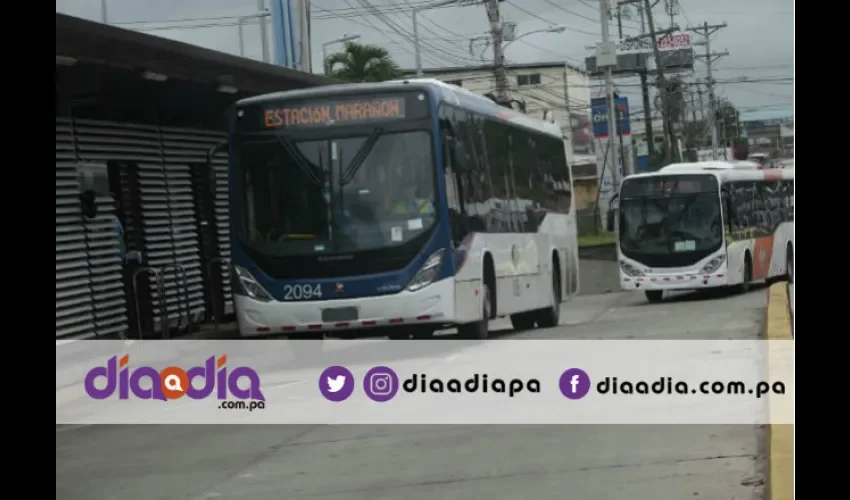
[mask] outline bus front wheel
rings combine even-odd
[[[647,299],[650,303],[658,303],[662,301],[663,294],[663,290],[649,290],[645,292]]]
[[[738,289],[739,293],[743,294],[748,293],[751,287],[752,275],[752,265],[751,258],[748,253],[745,257],[743,271],[742,282],[738,285]]]

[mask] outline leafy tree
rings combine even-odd
[[[400,78],[403,74],[400,68],[391,58],[387,50],[378,46],[351,42],[346,42],[344,51],[329,55],[325,62],[326,73],[331,77],[350,82],[378,82]]]

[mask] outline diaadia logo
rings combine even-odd
[[[170,366],[160,370],[147,366],[131,367],[129,356],[125,355],[119,359],[116,355],[109,359],[104,366],[95,367],[88,372],[85,378],[85,390],[90,397],[100,400],[112,398],[117,390],[119,399],[126,400],[132,396],[139,399],[155,399],[165,401],[187,397],[191,399],[206,399],[215,393],[215,398],[219,400],[236,399],[242,400],[239,404],[221,405],[222,409],[263,409],[265,399],[260,387],[260,378],[255,370],[244,366],[228,369],[226,355],[209,357],[201,366],[192,367],[187,370],[176,366]],[[250,400],[250,404],[246,404],[245,400]]]

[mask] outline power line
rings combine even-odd
[[[522,12],[548,24],[553,24],[550,19],[547,19],[518,5],[514,3],[510,0],[505,0],[504,4],[505,3],[510,5],[514,8]],[[595,33],[565,26],[564,27],[566,30],[589,35],[598,35]]]

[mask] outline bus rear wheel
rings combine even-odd
[[[515,314],[510,316],[511,323],[515,331],[521,331],[528,330],[534,328],[535,323],[535,319],[533,313],[527,312]]]
[[[476,340],[486,340],[489,334],[489,320],[492,316],[493,304],[493,297],[490,288],[490,284],[486,282],[482,284],[483,299],[482,297],[482,319],[473,323],[463,324],[458,326],[458,333],[461,338]]]
[[[662,301],[663,295],[663,290],[649,290],[645,292],[647,299],[650,303],[658,303]]]
[[[552,303],[550,307],[539,311],[537,319],[537,324],[539,328],[552,328],[558,326],[560,318],[561,294],[561,288],[560,273],[557,266],[553,266],[552,279]]]

